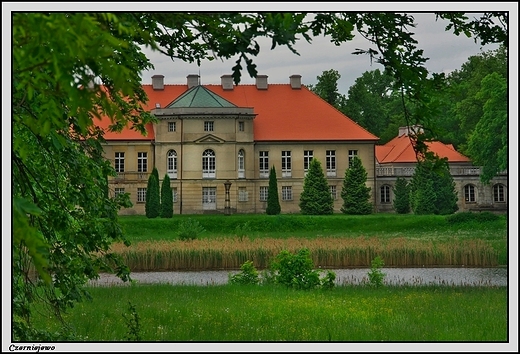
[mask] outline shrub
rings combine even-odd
[[[160,192],[159,181],[157,177],[157,173],[152,172],[148,180],[145,199],[145,213],[148,218],[155,218],[159,216],[160,212]]]
[[[248,284],[259,284],[259,277],[257,269],[254,266],[252,261],[246,261],[241,267],[241,272],[229,277],[230,283],[243,285]]]
[[[371,188],[366,186],[367,177],[367,173],[359,157],[355,156],[352,161],[352,165],[346,170],[341,193],[341,196],[344,202],[341,211],[346,214],[357,215],[362,215],[371,214],[373,211],[373,206],[369,201],[371,197],[370,194]]]
[[[251,223],[248,221],[245,223],[240,224],[235,227],[235,233],[241,242],[245,236],[251,231]]]
[[[197,239],[200,233],[204,232],[205,230],[200,224],[199,222],[191,218],[184,219],[179,225],[178,234],[179,239],[184,241]]]
[[[163,181],[161,188],[161,193],[160,216],[163,218],[172,218],[173,214],[173,194],[172,189],[170,185],[170,177],[166,174]]]
[[[489,212],[481,212],[477,213],[471,212],[460,212],[446,217],[446,221],[450,224],[458,224],[474,222],[478,222],[483,223],[496,221],[500,219],[500,216]]]
[[[279,201],[277,182],[276,171],[273,165],[270,170],[268,192],[266,213],[269,215],[278,215],[281,211],[281,207]]]
[[[333,213],[333,201],[327,181],[320,163],[317,159],[313,158],[310,163],[308,171],[304,179],[303,192],[301,193],[299,206],[302,214],[313,215],[325,215]]]
[[[381,269],[384,265],[384,263],[382,259],[378,256],[371,262],[371,268],[368,274],[369,282],[370,285],[375,287],[379,287],[383,285],[383,281],[386,274],[381,271]]]
[[[410,211],[410,199],[409,186],[407,180],[399,176],[396,181],[395,185],[393,189],[394,195],[393,206],[395,210],[398,214],[408,214]]]
[[[318,270],[313,270],[314,266],[309,249],[305,248],[299,250],[295,255],[286,250],[282,250],[271,263],[271,272],[274,276],[274,283],[284,285],[290,288],[299,289],[311,289],[323,286],[324,283],[326,287],[331,287],[331,284],[334,284],[335,275],[329,274],[328,273],[324,281],[320,279]]]

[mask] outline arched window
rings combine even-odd
[[[203,178],[215,178],[216,176],[216,168],[215,170],[216,163],[216,159],[214,151],[210,149],[208,149],[203,152],[202,161]]]
[[[390,198],[390,186],[388,185],[383,185],[380,189],[380,202],[383,203],[390,203],[391,199]]]
[[[496,184],[493,186],[493,190],[494,202],[501,203],[505,202],[505,188],[503,184]]]
[[[476,201],[476,193],[475,188],[473,185],[469,184],[464,186],[464,190],[465,202],[468,203],[475,203]]]
[[[245,153],[243,149],[240,149],[238,152],[238,178],[245,178]]]
[[[169,150],[167,154],[167,172],[168,176],[172,179],[176,179],[177,177],[177,154],[175,150]]]

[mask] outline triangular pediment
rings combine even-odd
[[[223,143],[226,142],[222,139],[214,135],[210,134],[209,134],[193,141],[196,143]]]

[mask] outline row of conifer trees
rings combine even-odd
[[[157,218],[155,217],[170,218],[173,216],[173,195],[169,177],[166,173],[162,183],[161,190],[159,187],[159,177],[157,168],[154,167],[148,181],[145,200],[145,213],[148,218]]]

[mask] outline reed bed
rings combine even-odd
[[[257,269],[266,269],[273,258],[283,249],[294,252],[302,248],[309,248],[316,267],[337,269],[355,267],[370,267],[372,260],[379,255],[387,267],[447,266],[494,267],[499,265],[499,253],[486,240],[462,240],[454,239],[438,241],[403,238],[384,239],[373,237],[344,238],[338,237],[323,237],[312,239],[291,237],[286,239],[272,238],[226,238],[202,239],[187,241],[176,240],[168,241],[148,241],[138,242],[128,247],[120,243],[112,245],[112,251],[120,255],[132,271],[157,271],[239,269],[244,262],[251,260]]]

